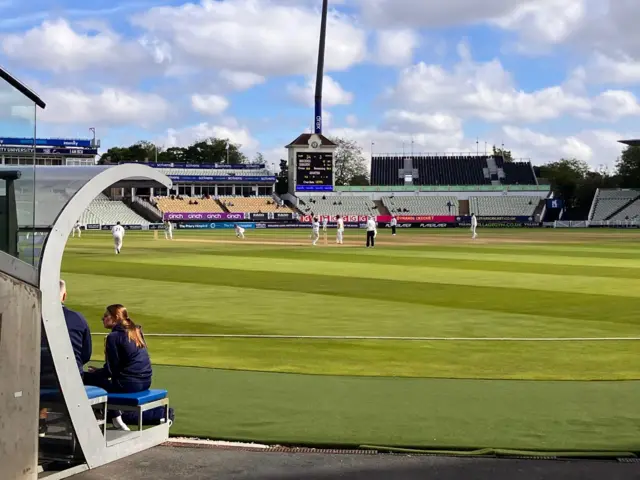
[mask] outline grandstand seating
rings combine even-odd
[[[198,169],[176,168],[159,168],[158,170],[164,174],[170,176],[235,176],[233,175],[242,176],[269,176],[274,174],[266,169]]]
[[[454,196],[395,196],[393,197],[382,197],[381,199],[383,204],[389,211],[393,215],[459,215],[459,205],[458,198]]]
[[[204,199],[181,196],[179,200],[178,197],[157,197],[156,199],[158,208],[163,212],[172,212],[176,213],[181,212],[196,212],[219,213],[225,212],[222,207],[214,198]],[[199,203],[194,204],[195,200]],[[192,204],[188,204],[191,200]]]
[[[597,221],[605,221],[619,209],[625,206],[629,202],[640,195],[640,191],[634,190],[599,190],[597,195],[594,199],[595,205],[590,220]],[[622,220],[627,215],[631,218],[628,212],[622,216]]]
[[[502,157],[490,157],[483,155],[438,155],[434,156],[383,156],[373,157],[371,163],[371,184],[378,186],[397,186],[405,184],[399,173],[404,167],[404,158],[412,158],[412,168],[418,171],[418,178],[413,179],[413,185],[484,185],[491,184],[491,177],[489,173],[488,159],[493,158],[498,169],[502,169],[504,175],[501,179],[503,184],[537,185],[537,181],[529,162],[512,162],[506,163]],[[498,176],[494,173],[494,180],[498,180]]]
[[[379,215],[380,213],[372,199],[368,197],[360,196],[313,196],[309,197],[300,198],[299,208],[303,214],[328,215]]]
[[[506,177],[502,179],[502,183],[508,185],[533,185],[538,184],[530,163],[528,162],[505,162],[500,168],[502,168]],[[501,159],[501,157],[496,157]]]
[[[479,196],[477,197],[470,197],[469,201],[470,213],[474,213],[479,216],[532,216],[538,206],[540,201],[540,197],[524,196]]]
[[[640,200],[636,200],[618,213],[610,218],[609,220],[614,221],[640,221]]]
[[[294,213],[290,207],[286,206],[283,207],[278,205],[271,196],[259,196],[257,197],[220,197],[219,201],[223,204],[228,211],[234,213],[240,213],[244,212],[255,213],[261,212],[262,213],[276,212],[283,213]]]
[[[80,223],[84,225],[91,224],[113,224],[120,222],[124,225],[149,225],[149,222],[129,208],[124,202],[111,200],[101,193],[89,206],[81,216]]]

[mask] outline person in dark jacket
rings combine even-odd
[[[151,385],[152,375],[151,363],[141,326],[137,325],[130,319],[126,308],[119,304],[108,306],[103,317],[103,326],[112,331],[105,339],[105,362],[104,367],[100,369],[90,368],[85,377],[85,384],[100,387],[111,393],[135,393],[149,389]],[[121,412],[111,412],[112,422],[115,427],[121,430],[130,430],[122,420]]]
[[[67,292],[65,280],[60,280],[60,299],[67,328],[73,351],[81,378],[84,374],[84,365],[90,361],[92,353],[92,340],[89,326],[85,318],[79,313],[67,308],[64,304],[67,298]],[[41,337],[41,388],[50,388],[57,389],[57,381],[56,374],[45,331],[43,329]],[[41,437],[47,434],[47,424],[46,422],[48,415],[47,409],[41,409],[40,412],[39,433]]]

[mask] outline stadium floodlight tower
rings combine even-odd
[[[165,442],[168,438],[169,425],[165,423],[142,431],[123,432],[109,431],[94,410],[99,404],[106,408],[107,392],[92,396],[97,388],[84,386],[77,367],[60,300],[60,272],[65,245],[74,225],[93,200],[102,192],[113,187],[129,188],[134,186],[172,188],[172,181],[156,169],[138,164],[111,166],[39,166],[31,165],[0,165],[0,231],[4,240],[0,244],[0,479],[34,480],[40,477],[60,479],[102,465]],[[13,121],[12,129],[30,137],[20,137],[35,144],[36,111],[46,105],[37,95],[0,68],[0,117],[5,123]],[[39,435],[39,418],[42,408],[48,412],[48,433]]]
[[[328,0],[322,0],[321,21],[316,77],[314,104],[314,133],[303,133],[287,146],[288,151],[289,195],[288,200],[295,202],[295,196],[305,196],[320,192],[332,192],[334,187],[334,162],[333,153],[337,146],[336,144],[323,135],[322,97],[325,54],[328,8]]]

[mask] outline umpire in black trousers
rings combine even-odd
[[[376,222],[373,216],[370,216],[367,222],[366,227],[367,232],[366,247],[369,248],[369,247],[373,248],[375,245],[375,238],[377,231],[377,227]]]

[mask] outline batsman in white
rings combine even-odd
[[[327,230],[328,221],[328,217],[325,216],[322,221],[322,226],[323,232],[326,232]]]
[[[77,232],[78,237],[81,238],[81,226],[79,220],[74,224],[72,231],[72,237],[75,237]]]
[[[112,234],[114,242],[115,250],[116,254],[120,254],[121,249],[123,244],[123,240],[125,233],[125,231],[120,222],[116,222],[118,223],[112,228]]]
[[[235,233],[237,238],[245,239],[244,238],[246,237],[244,235],[245,229],[237,224],[235,224]]]
[[[320,223],[318,218],[314,217],[312,220],[312,245],[316,245],[318,240],[320,236]]]
[[[173,240],[173,226],[171,222],[167,220],[167,221],[164,222],[164,229],[165,239]]]
[[[476,239],[477,237],[476,229],[478,223],[475,214],[472,214],[471,219],[471,223],[472,239]]]
[[[336,243],[339,244],[343,244],[344,225],[344,221],[342,217],[339,214],[337,217],[337,224]]]

